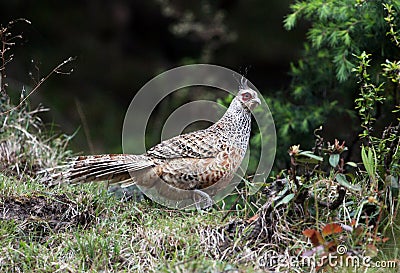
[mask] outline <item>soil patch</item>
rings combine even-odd
[[[23,230],[29,232],[35,231],[44,235],[51,231],[59,231],[69,227],[81,226],[85,228],[96,219],[95,213],[97,205],[96,202],[84,204],[75,200],[80,200],[79,196],[68,196],[65,194],[55,195],[36,193],[28,195],[0,197],[0,220],[14,220],[19,222]]]

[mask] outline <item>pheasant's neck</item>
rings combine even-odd
[[[248,109],[243,107],[241,103],[236,99],[234,99],[225,113],[222,118],[210,127],[209,128],[210,130],[214,130],[222,132],[227,137],[228,141],[232,141],[232,144],[237,144],[246,151],[248,143],[251,127],[251,113]]]

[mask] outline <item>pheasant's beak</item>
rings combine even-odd
[[[253,110],[254,109],[261,104],[261,102],[259,98],[255,98],[251,100],[248,107],[249,107],[250,110]]]

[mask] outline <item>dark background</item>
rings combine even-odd
[[[23,86],[30,87],[35,85],[30,75],[36,80],[44,76],[69,56],[77,57],[75,61],[66,68],[74,68],[71,75],[53,75],[31,98],[32,106],[42,104],[52,110],[44,116],[46,122],[57,124],[68,134],[78,131],[71,144],[75,152],[96,153],[121,153],[121,130],[126,109],[136,92],[149,80],[161,72],[184,64],[197,63],[210,63],[220,65],[245,74],[265,96],[288,88],[290,84],[290,62],[297,61],[306,38],[306,24],[289,32],[283,29],[283,18],[289,11],[289,4],[294,1],[236,0],[204,1],[93,1],[3,1],[0,5],[0,23],[4,26],[11,20],[24,17],[33,24],[16,24],[13,31],[22,32],[23,38],[14,49],[15,58],[8,68],[10,83],[9,92],[16,104]],[[84,119],[87,124],[87,134],[82,125]]]

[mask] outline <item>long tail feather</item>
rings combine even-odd
[[[51,185],[63,183],[69,183],[73,184],[82,183],[102,181],[107,181],[111,184],[120,183],[125,183],[133,180],[134,172],[148,168],[153,167],[154,163],[147,157],[143,155],[132,155],[120,154],[116,155],[112,154],[108,154],[104,155],[80,156],[75,158],[63,166],[42,171],[46,175],[43,179],[44,182]]]

